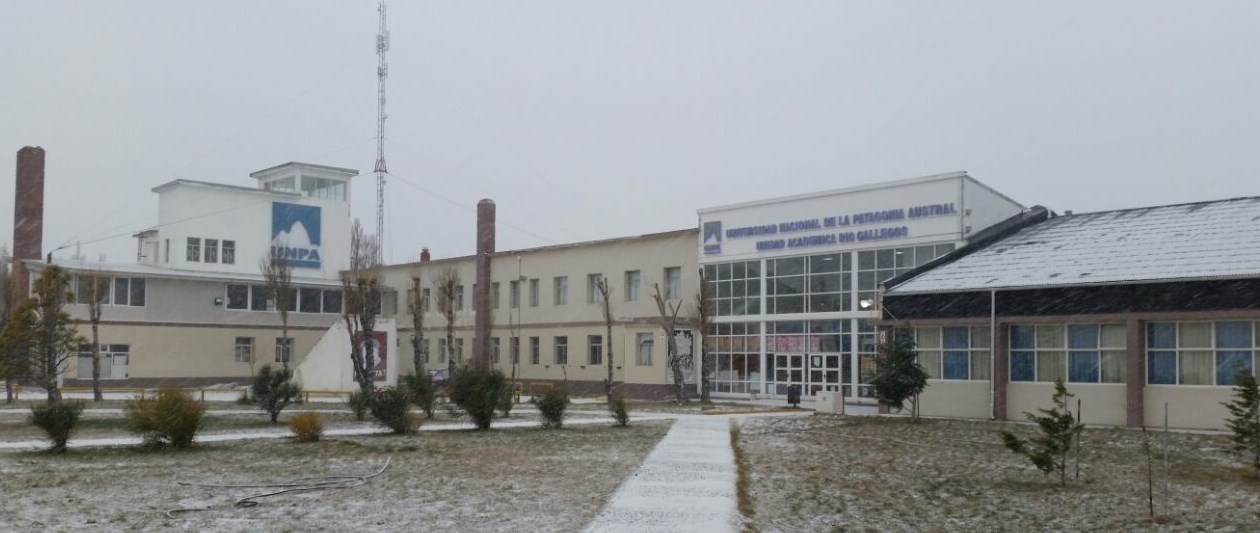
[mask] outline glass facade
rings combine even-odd
[[[1260,322],[1242,321],[1222,321],[1218,322],[1156,322],[1147,324],[1147,384],[1233,386],[1239,373],[1255,373],[1260,359]]]

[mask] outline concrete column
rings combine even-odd
[[[1125,374],[1126,396],[1126,425],[1130,427],[1144,427],[1144,391],[1146,379],[1145,334],[1146,321],[1135,319],[1129,319],[1126,325],[1126,359]]]
[[[12,300],[14,307],[28,298],[29,275],[20,260],[43,260],[42,243],[42,232],[44,203],[45,151],[40,147],[26,146],[17,151],[15,186],[13,249],[14,264]]]
[[[491,352],[490,343],[492,321],[490,305],[491,301],[491,256],[495,250],[495,203],[489,199],[482,199],[477,205],[477,228],[476,287],[473,298],[475,317],[475,325],[473,351],[473,361],[477,364],[489,369]]]
[[[991,385],[993,389],[993,411],[991,415],[994,420],[1007,420],[1007,392],[1009,380],[1009,329],[1007,324],[998,321],[994,337],[993,355],[993,367],[991,371]]]

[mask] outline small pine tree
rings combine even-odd
[[[1075,437],[1085,427],[1076,420],[1069,407],[1069,401],[1074,395],[1068,393],[1061,379],[1055,381],[1054,407],[1050,409],[1038,409],[1037,413],[1025,412],[1026,418],[1030,421],[1036,423],[1041,432],[1039,436],[1024,440],[1007,431],[1001,431],[1001,437],[1006,447],[1015,453],[1022,455],[1030,459],[1033,464],[1046,475],[1058,471],[1061,485],[1066,485],[1066,473],[1067,457]]]
[[[298,400],[301,394],[301,386],[292,380],[293,371],[287,367],[273,368],[268,364],[264,364],[260,369],[251,386],[251,392],[253,400],[258,406],[269,414],[271,423],[276,424],[281,411],[290,404]]]
[[[908,400],[911,404],[911,414],[914,419],[918,420],[918,397],[927,386],[927,373],[918,363],[913,337],[910,329],[899,329],[894,332],[892,340],[881,345],[877,356],[876,373],[871,382],[875,396],[880,402],[895,408],[899,411],[903,409]]]
[[[1235,450],[1247,452],[1250,456],[1251,466],[1257,477],[1260,478],[1260,387],[1255,376],[1246,372],[1241,374],[1236,378],[1234,390],[1234,401],[1221,403],[1230,411],[1231,418],[1227,420],[1226,425],[1233,434],[1231,438],[1234,444]]]

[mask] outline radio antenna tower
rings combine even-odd
[[[376,224],[377,252],[377,264],[384,264],[384,194],[387,170],[384,152],[384,127],[387,116],[385,111],[386,99],[386,79],[388,75],[388,66],[386,60],[386,53],[389,49],[389,34],[386,28],[386,7],[385,0],[381,0],[378,7],[379,15],[379,30],[376,41],[376,49],[378,57],[378,105],[377,128],[377,155],[374,172],[376,177],[377,198]]]

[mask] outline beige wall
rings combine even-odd
[[[1126,425],[1126,400],[1124,384],[1091,384],[1067,383],[1066,390],[1076,396],[1070,402],[1070,408],[1075,414],[1077,398],[1081,400],[1081,421],[1086,424],[1122,426]],[[1054,383],[1037,383],[1013,382],[1008,385],[1007,402],[1007,420],[1026,421],[1025,412],[1032,412],[1040,408],[1051,408],[1054,391]]]
[[[920,414],[927,416],[958,417],[989,419],[990,381],[962,381],[928,380],[928,386],[920,397]]]
[[[1168,402],[1168,414],[1169,426],[1173,428],[1214,429],[1225,429],[1225,420],[1228,416],[1228,410],[1220,403],[1232,400],[1233,387],[1223,386],[1147,385],[1144,389],[1144,424],[1148,427],[1162,427],[1164,423],[1164,404]]]

